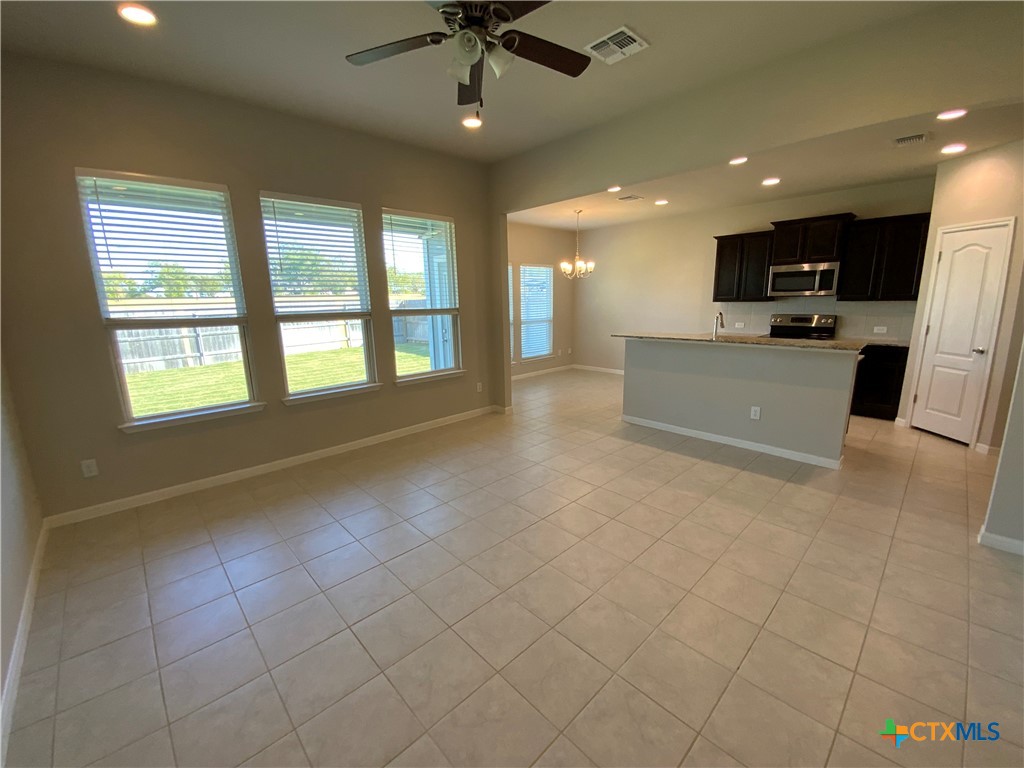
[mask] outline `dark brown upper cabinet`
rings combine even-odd
[[[922,213],[909,215],[859,220],[851,224],[844,257],[839,277],[838,299],[867,301],[880,300],[894,301],[903,300],[916,300],[918,296],[930,215]]]
[[[768,275],[773,232],[767,231],[734,235],[716,236],[717,247],[713,301],[772,301],[767,295]]]
[[[841,260],[846,230],[855,217],[854,213],[841,213],[831,215],[775,222],[771,222],[774,229],[771,264],[778,265],[831,262]]]

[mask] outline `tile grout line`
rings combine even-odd
[[[653,632],[657,630],[661,625],[662,622],[663,624],[664,618],[659,624],[655,625],[655,627],[652,631],[652,632],[648,633],[644,641],[640,642],[642,646],[645,641],[646,643],[646,639],[650,637]],[[507,590],[511,588],[511,586],[507,587],[499,592],[492,598],[491,597],[492,600],[497,598],[496,597],[500,594],[504,594],[508,591]],[[513,537],[509,536],[504,536],[505,535],[497,531],[498,535],[499,535],[503,537],[502,542],[508,541]],[[628,497],[633,504],[630,506],[633,506],[638,503],[643,503],[641,498],[640,500],[632,499],[632,497]],[[731,537],[733,542],[734,542],[739,539],[742,534],[742,531]],[[662,539],[662,537],[660,536],[655,536],[654,539],[649,546],[653,546],[656,542]],[[689,590],[685,590],[683,595],[681,596],[679,601],[676,602],[676,605],[684,599],[689,592]],[[327,590],[323,588],[318,584],[317,585],[320,594],[324,594],[326,595]],[[632,466],[635,468],[647,464],[647,461],[642,460],[641,462],[635,465]],[[307,568],[306,570],[306,563],[302,562],[300,562],[295,565],[302,565],[308,576],[309,572]],[[276,525],[273,527],[277,528],[277,531],[280,537],[281,541],[286,541],[286,540],[283,535],[280,534],[280,529],[276,527]],[[651,492],[667,485],[667,482],[663,483],[650,491]],[[765,631],[762,623],[762,627],[759,629],[758,638]],[[152,621],[152,606],[150,603],[150,618],[151,626],[153,626]],[[236,597],[236,603],[237,601],[237,592],[239,591],[234,589],[233,584],[232,587],[232,592]],[[555,440],[560,439],[557,432],[555,432],[553,438],[552,436],[552,440]],[[351,626],[346,622],[342,618],[342,623],[349,629],[351,629]],[[398,516],[403,517],[403,520],[400,522],[408,522],[410,518],[404,518],[403,514]],[[471,518],[474,520],[478,520],[481,517],[483,517],[483,515],[475,515],[477,516]],[[633,560],[626,561],[629,563],[635,566],[635,562],[636,558],[633,558]],[[632,658],[633,654],[634,656],[636,652],[635,650],[627,659],[624,663],[628,663],[629,658]],[[279,574],[271,574],[271,575],[260,580],[261,581],[267,580],[265,579],[267,578],[271,578],[274,576]],[[879,590],[877,589],[876,588],[875,597],[875,601],[877,602]],[[890,537],[889,548],[890,552],[892,545],[893,537]],[[676,476],[677,478],[680,474],[684,474],[686,470],[687,471],[692,468],[692,466],[687,468],[683,473],[677,473]],[[728,484],[728,482],[732,482],[731,481],[727,481],[726,483],[718,485],[720,489],[721,488]],[[734,675],[730,678],[730,682],[738,673],[738,668],[737,671],[732,674]],[[543,462],[535,462],[534,466],[541,466]],[[435,537],[432,537],[428,535],[428,541],[433,541]],[[547,629],[544,634],[545,634],[553,628],[549,625]],[[790,580],[791,581],[793,574],[790,574],[789,580],[787,580],[787,587]],[[699,461],[697,461],[698,464],[702,461],[707,459],[708,457],[709,456],[705,456],[704,458]],[[251,628],[251,622],[248,621],[248,617],[246,617],[246,622]],[[520,581],[525,578],[526,578],[530,575],[529,574],[525,574],[520,580]],[[546,565],[550,564],[550,561],[546,561],[541,567],[545,567],[543,566]],[[599,594],[600,590],[597,590],[592,592],[592,594]],[[497,438],[492,438],[491,442],[493,442],[497,441]],[[613,676],[618,676],[618,672],[613,672]],[[569,477],[573,476],[569,474],[564,474],[564,476]],[[254,582],[253,585],[246,585],[248,586],[252,586],[261,582]],[[608,520],[604,522],[602,526],[607,525]],[[549,515],[546,516],[538,519],[546,519]],[[626,683],[635,688],[635,686],[633,686],[627,681],[625,681]],[[350,578],[354,578],[360,574],[356,574],[355,576],[349,577]],[[414,594],[415,594],[415,590],[413,590],[409,593]],[[622,523],[622,521],[618,521],[621,523],[627,525],[629,525],[629,523]],[[758,519],[756,515],[751,519]],[[654,703],[660,707],[662,706],[656,702]],[[785,586],[782,591],[782,593],[785,593]],[[609,456],[610,454],[605,453],[604,456]],[[222,563],[220,567],[223,567],[223,560],[220,562]],[[514,504],[515,503],[515,499],[510,503]],[[543,484],[539,487],[543,488],[545,484]],[[643,554],[641,553],[636,556],[639,557]],[[716,560],[711,562],[716,563],[717,563],[717,557]],[[451,627],[445,622],[443,622],[445,625]],[[336,613],[337,612],[337,608],[335,607],[334,609]],[[647,439],[654,436],[647,436],[649,437],[644,439]],[[614,518],[609,518],[612,519],[616,519],[617,521],[617,516]],[[271,524],[273,524],[273,520],[271,518]],[[343,582],[349,580],[347,579],[342,582],[339,583],[345,583]],[[384,564],[386,568],[386,562],[382,563]],[[528,471],[525,469],[523,470],[519,470],[522,471]],[[254,550],[254,552],[259,551],[261,550]],[[663,453],[666,451],[662,450],[661,452]],[[684,518],[680,518],[684,520],[686,516],[685,515]],[[583,536],[583,540],[587,539]],[[290,570],[291,569],[285,569],[285,571]],[[692,749],[692,745],[691,743],[690,749]],[[646,530],[641,532],[646,533]],[[239,557],[243,557],[246,555],[243,555]],[[284,571],[282,571],[278,573],[283,573]],[[750,649],[748,647],[748,654]],[[683,758],[685,761],[685,754]],[[513,473],[513,475],[517,474],[518,473]],[[295,534],[298,535],[304,535],[302,534]],[[550,440],[546,442],[551,442],[551,440]],[[638,444],[635,441],[634,444]],[[611,452],[614,453],[618,451],[616,451]],[[646,494],[650,496],[650,493]],[[646,498],[646,496],[642,497],[642,498]],[[333,519],[337,520],[337,517]],[[633,528],[633,525],[629,527]],[[464,563],[460,563],[460,565],[462,564],[466,564]],[[468,567],[472,568],[472,565]],[[760,578],[756,580],[760,581]],[[404,586],[408,587],[408,584]],[[333,514],[330,516],[334,517]],[[747,577],[750,578],[755,578],[753,577]],[[532,646],[528,646],[527,649],[530,647]],[[722,565],[724,566],[722,567],[728,567],[726,566]],[[360,643],[360,644],[362,648],[362,644]],[[166,701],[165,703],[165,708],[166,706]],[[696,740],[695,738],[694,742],[694,744]],[[270,514],[268,513],[263,513],[266,514]],[[367,534],[370,535],[374,535],[372,534]],[[250,554],[254,554],[252,553],[247,553]],[[383,608],[382,609],[378,609],[378,610],[382,610]],[[288,610],[286,609],[281,609],[284,610]],[[616,438],[614,439],[618,439],[620,438]],[[834,507],[834,503],[833,501],[833,505]],[[400,523],[396,523],[396,525],[398,524]],[[383,529],[381,530],[385,530],[387,529]],[[438,535],[442,535],[444,534],[440,534]],[[268,546],[272,546],[274,545],[270,545]],[[98,578],[102,578],[104,577],[100,577]],[[335,585],[333,586],[337,586],[339,585]],[[148,596],[148,592],[147,590],[147,594]],[[619,606],[620,608],[623,606]],[[290,714],[289,712],[289,716],[290,718]],[[746,525],[749,525],[749,521],[748,524]],[[695,523],[698,524],[699,526],[699,523]],[[861,652],[863,649],[862,647]],[[356,540],[359,541],[359,539]],[[721,557],[721,555],[718,556]],[[744,470],[739,470],[742,471]],[[611,482],[613,481],[608,481]],[[505,502],[508,503],[510,502]],[[386,507],[386,502],[385,505]],[[675,527],[674,525],[673,528]],[[315,530],[317,529],[312,529]],[[640,529],[635,529],[638,530]],[[218,554],[219,556],[219,551]],[[802,562],[802,557],[801,560]],[[188,577],[183,577],[186,578]],[[169,582],[172,583],[174,582]],[[333,607],[333,602],[332,605]],[[873,610],[872,613],[873,615]],[[261,652],[262,654],[262,649]],[[699,730],[698,733],[699,735]],[[557,740],[557,735],[556,738]]]

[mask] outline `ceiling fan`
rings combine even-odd
[[[440,13],[449,31],[428,33],[378,46],[345,56],[350,63],[360,66],[372,63],[406,52],[450,42],[454,57],[447,73],[458,81],[458,105],[482,104],[483,71],[485,60],[500,79],[517,56],[572,77],[578,77],[591,62],[588,56],[551,42],[517,30],[507,30],[499,34],[500,26],[514,22],[548,2],[439,2],[428,0],[428,4]]]

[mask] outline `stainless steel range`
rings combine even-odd
[[[770,321],[770,331],[769,336],[775,338],[820,339],[828,340],[836,337],[837,315],[815,314],[772,314]]]

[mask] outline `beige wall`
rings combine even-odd
[[[896,338],[906,338],[914,302],[836,302],[833,298],[783,299],[772,302],[717,304],[711,301],[717,235],[770,229],[770,221],[849,211],[863,218],[928,211],[934,182],[929,178],[855,188],[828,193],[585,231],[582,240],[582,252],[599,263],[594,275],[576,288],[575,363],[617,369],[623,368],[623,340],[610,338],[612,333],[650,331],[710,332],[714,315],[720,309],[728,317],[727,333],[767,333],[767,315],[773,312],[832,312],[849,319],[849,326],[839,325],[847,336],[861,336],[875,325],[886,325]],[[737,321],[746,323],[745,329],[734,329]]]
[[[6,370],[0,374],[2,409],[0,416],[0,506],[0,544],[3,567],[2,592],[0,599],[0,636],[0,673],[3,685],[7,684],[7,675],[38,538],[41,530],[41,518],[34,484],[25,455],[18,423],[8,387]]]
[[[28,453],[46,515],[53,514],[316,450],[483,406],[503,397],[502,364],[491,312],[500,302],[500,275],[488,226],[486,172],[479,164],[181,88],[83,68],[9,56],[2,64],[3,148],[3,345]],[[267,406],[264,412],[134,434],[116,429],[123,420],[115,375],[93,285],[75,185],[75,166],[227,184],[230,192],[251,334],[255,382]],[[363,205],[380,379],[386,384],[380,392],[285,408],[283,374],[271,304],[258,198],[260,189],[358,203]],[[381,206],[455,217],[465,376],[395,388],[379,217]],[[79,460],[97,458],[100,477],[82,479]]]
[[[1009,407],[1017,361],[1024,334],[1024,298],[1021,287],[1024,270],[1024,228],[1020,219],[1024,211],[1024,142],[1019,141],[993,149],[940,163],[937,172],[925,263],[922,278],[922,300],[918,305],[900,416],[909,418],[914,371],[919,362],[919,334],[924,324],[925,294],[930,284],[937,255],[938,228],[1006,217],[1017,217],[1011,253],[1007,284],[993,357],[991,373],[982,414],[978,442],[997,447],[1001,442]]]
[[[584,131],[502,161],[492,169],[495,209],[510,212],[599,192],[613,182],[624,186],[715,165],[741,152],[754,157],[764,150],[860,127],[961,106],[1018,102],[1024,87],[1024,51],[1020,43],[1024,28],[1024,9],[1020,3],[976,2],[928,4],[921,13],[872,27],[691,90]]]
[[[512,372],[514,376],[570,365],[574,362],[573,347],[574,282],[563,277],[558,265],[565,258],[572,260],[575,250],[575,232],[520,224],[509,222],[508,227],[508,262],[514,269],[513,298],[515,305],[519,306],[518,269],[519,265],[551,265],[554,271],[553,308],[554,312],[553,335],[553,355],[547,358],[523,361],[519,359],[519,337],[517,332],[515,342],[517,347]]]

